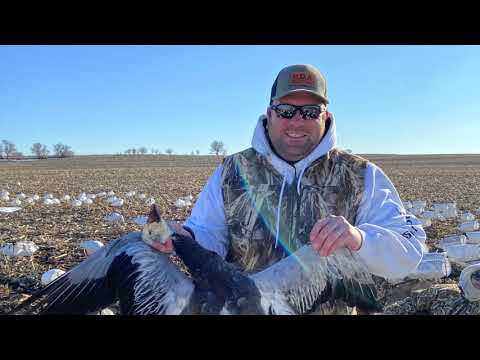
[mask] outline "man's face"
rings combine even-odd
[[[269,107],[267,111],[267,128],[270,139],[276,152],[284,159],[290,161],[298,161],[309,155],[320,142],[325,132],[325,112],[316,120],[308,119],[304,120],[299,110],[292,119],[287,119],[280,116],[273,110]],[[314,95],[306,92],[299,92],[287,95],[279,99],[273,101],[272,105],[282,104],[301,105],[318,105],[322,104],[321,99]]]

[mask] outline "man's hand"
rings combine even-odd
[[[314,226],[310,234],[310,239],[313,249],[318,252],[320,256],[328,256],[330,255],[339,248],[345,247],[353,251],[357,251],[361,248],[362,242],[362,236],[358,229],[353,226],[342,216],[327,215],[327,217],[318,221]]]

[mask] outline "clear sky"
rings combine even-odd
[[[130,148],[144,146],[161,150],[171,148],[181,155],[197,149],[206,155],[213,140],[222,140],[230,154],[250,146],[253,129],[260,114],[264,113],[268,103],[271,86],[277,74],[284,66],[297,63],[309,63],[317,66],[326,78],[331,111],[336,116],[338,145],[358,153],[387,153],[408,154],[431,153],[480,153],[480,46],[218,46],[0,46],[0,140],[7,139],[15,143],[19,151],[29,155],[32,143],[40,142],[49,146],[59,142],[70,145],[77,154],[114,154]]]

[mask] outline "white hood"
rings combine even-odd
[[[275,248],[278,245],[279,233],[280,212],[283,195],[286,183],[291,184],[297,176],[298,177],[297,186],[297,193],[300,195],[301,180],[306,169],[312,162],[326,154],[330,150],[336,146],[336,130],[335,121],[333,116],[330,112],[330,126],[321,141],[314,150],[305,158],[297,162],[292,166],[277,156],[271,148],[265,133],[265,129],[263,123],[266,118],[265,114],[260,117],[257,122],[252,141],[252,146],[256,151],[265,156],[275,169],[283,176],[283,180],[277,208],[276,225],[276,235]]]
[[[313,162],[324,155],[329,151],[336,146],[336,128],[334,116],[330,112],[330,125],[325,135],[312,153],[311,153],[305,158],[299,161],[293,166],[289,164],[277,156],[271,148],[264,129],[263,122],[266,118],[266,115],[261,115],[257,122],[251,144],[254,149],[261,154],[266,157],[276,170],[281,173],[289,184],[293,182],[295,174],[299,178],[299,182],[306,168]]]

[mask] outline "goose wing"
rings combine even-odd
[[[276,263],[267,269],[251,276],[262,294],[262,306],[265,312],[271,314],[304,314],[309,312],[317,305],[332,299],[345,301],[348,305],[366,309],[378,309],[376,298],[375,284],[365,264],[358,256],[347,249],[340,249],[328,257],[321,257],[309,245],[305,245],[296,252]]]
[[[193,284],[170,260],[167,255],[156,252],[141,240],[141,233],[134,232],[110,242],[71,270],[43,288],[17,307],[16,311],[38,300],[44,314],[83,314],[97,311],[113,303],[119,298],[122,313],[140,313],[161,314],[180,313],[188,302],[193,292]]]

